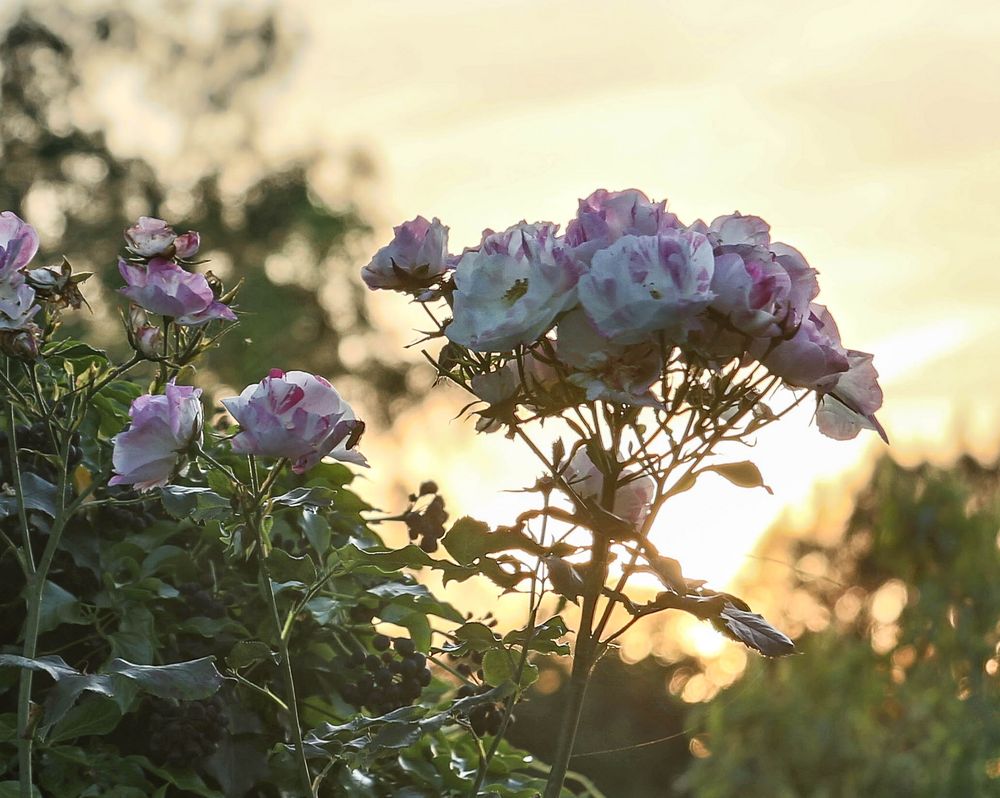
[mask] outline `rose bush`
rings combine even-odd
[[[510,692],[480,649],[456,653],[486,669],[458,679],[441,662],[443,647],[478,625],[403,572],[422,548],[389,549],[370,524],[401,519],[431,552],[446,535],[444,501],[430,481],[403,517],[378,515],[348,488],[353,476],[344,464],[365,465],[356,447],[364,425],[328,380],[306,372],[277,370],[222,405],[230,412],[207,417],[217,398],[190,383],[199,357],[234,320],[235,293],[190,268],[201,239],[195,231],[178,237],[164,221],[145,217],[126,232],[124,330],[133,355],[118,363],[85,342],[59,336],[61,315],[86,305],[79,285],[87,278],[68,265],[30,269],[38,238],[29,224],[8,213],[0,214],[1,375],[0,462],[0,588],[5,608],[0,619],[0,729],[0,793],[77,798],[82,795],[194,795],[210,798],[274,795],[442,795],[466,791],[477,778],[504,796],[543,788],[526,755],[502,741],[500,704]],[[478,568],[440,562],[450,578],[469,579]],[[501,769],[485,770],[484,738]]]
[[[498,235],[487,230],[479,246],[454,257],[455,271],[444,270],[416,297],[437,325],[436,337],[448,340],[436,354],[426,350],[440,377],[463,387],[473,398],[479,432],[503,431],[526,444],[546,470],[529,490],[539,493],[543,503],[472,546],[473,526],[463,527],[463,545],[445,548],[458,557],[470,556],[507,591],[529,583],[530,628],[541,611],[546,586],[563,602],[580,603],[571,682],[545,798],[561,796],[591,670],[611,643],[646,616],[671,609],[687,611],[765,655],[790,654],[795,645],[740,600],[685,577],[680,562],[659,553],[649,536],[658,511],[670,498],[691,488],[703,473],[715,473],[742,487],[767,487],[752,461],[718,462],[731,443],[750,443],[757,431],[781,418],[811,395],[817,403],[818,431],[836,439],[852,438],[864,427],[887,437],[874,415],[883,401],[871,355],[844,347],[831,313],[815,301],[819,291],[817,273],[796,249],[773,240],[765,220],[736,213],[687,225],[641,192],[598,190],[581,202],[563,237],[553,222],[521,223]],[[655,573],[665,589],[652,601],[639,605],[625,591],[633,574]],[[533,424],[554,422],[559,432],[548,455],[532,436]],[[520,549],[533,557],[525,567],[501,550]],[[612,578],[609,563],[621,558],[621,574]],[[613,630],[622,613],[629,619]]]

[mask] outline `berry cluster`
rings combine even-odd
[[[212,755],[228,728],[222,699],[217,695],[208,700],[177,703],[161,700],[155,702],[149,717],[150,736],[148,742],[149,755],[153,760],[166,765],[189,765],[195,760]]]
[[[101,504],[92,511],[91,518],[92,525],[101,536],[113,539],[120,539],[134,533],[142,532],[161,517],[156,510],[158,503],[150,502],[135,503],[136,493],[128,487],[111,486],[99,489],[94,496],[102,500],[108,499],[122,503]]]
[[[475,734],[480,737],[487,735],[496,735],[499,731],[503,720],[504,710],[503,705],[493,702],[484,702],[477,705],[467,712],[467,717],[471,727]],[[482,685],[464,684],[457,692],[457,698],[466,698],[488,692],[492,688],[488,685]]]
[[[386,635],[376,634],[372,641],[372,646],[378,653],[365,654],[356,652],[348,657],[347,666],[353,669],[365,668],[356,681],[343,687],[341,693],[345,701],[359,707],[366,707],[376,714],[380,715],[410,704],[419,697],[424,687],[430,684],[431,672],[426,666],[426,657],[415,649],[413,642],[405,637],[392,640]]]
[[[409,539],[414,542],[420,539],[419,547],[428,554],[437,551],[439,539],[445,534],[444,524],[449,516],[445,509],[444,499],[438,492],[438,485],[431,480],[420,484],[419,493],[409,495],[409,506],[402,516],[407,527]]]
[[[217,619],[226,616],[226,604],[214,596],[211,590],[212,584],[211,574],[205,574],[199,582],[186,582],[179,585],[178,590],[181,600],[185,602],[193,616],[201,616]]]

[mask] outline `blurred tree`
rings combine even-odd
[[[685,721],[688,705],[667,691],[667,682],[680,667],[697,668],[691,660],[665,665],[651,656],[635,664],[627,664],[611,653],[598,663],[590,686],[577,740],[577,755],[569,762],[572,769],[590,778],[607,795],[616,798],[645,798],[663,795],[663,790],[684,768],[689,758]],[[566,698],[567,676],[562,662],[552,660],[539,663],[541,670],[538,686],[530,700],[518,706],[510,739],[516,745],[532,752],[542,761],[548,761],[554,751],[561,709]]]
[[[702,798],[812,796],[916,796],[959,798],[1000,794],[1000,546],[1000,469],[963,458],[951,470],[924,465],[910,470],[884,458],[859,499],[841,542],[831,548],[801,542],[802,553],[827,558],[839,580],[816,580],[802,583],[830,615],[830,627],[799,642],[803,656],[780,661],[754,660],[740,688],[692,711],[692,726],[706,730],[696,738],[700,752],[681,781],[682,792]]]
[[[283,64],[290,47],[272,12],[220,11],[216,34],[193,36],[191,26],[158,24],[156,15],[130,14],[114,3],[107,12],[77,17],[63,7],[39,22],[40,14],[21,14],[0,36],[0,158],[0,208],[13,210],[41,229],[45,259],[53,263],[64,251],[78,269],[97,271],[105,291],[90,290],[95,315],[76,314],[73,324],[90,324],[109,346],[120,345],[122,337],[109,326],[116,323],[117,253],[107,245],[141,214],[169,219],[179,230],[197,228],[212,248],[202,253],[229,288],[242,278],[241,303],[257,310],[244,315],[239,334],[226,337],[208,359],[203,383],[221,382],[237,389],[275,367],[307,369],[350,384],[353,397],[384,413],[407,392],[406,367],[367,344],[374,339],[353,254],[368,227],[348,200],[337,211],[321,202],[308,176],[319,155],[293,161],[273,170],[260,165],[253,146],[253,119],[240,108],[255,98],[254,85]],[[85,111],[95,105],[99,86],[83,80],[84,66],[110,58],[122,59],[121,71],[128,74],[130,55],[139,59],[157,96],[151,99],[179,113],[155,114],[156,107],[136,107],[127,94],[112,99],[114,111],[130,125],[146,126],[151,133],[180,126],[180,157],[165,166],[114,151],[109,133]],[[347,158],[347,169],[364,174],[369,168],[363,158]],[[212,131],[236,128],[231,141],[217,141]],[[195,143],[183,144],[192,129]],[[345,342],[352,357],[344,361]]]

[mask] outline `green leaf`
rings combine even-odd
[[[42,512],[51,517],[56,516],[58,495],[56,486],[29,471],[23,471],[21,476],[23,501],[26,509]],[[17,515],[19,511],[19,504],[16,496],[3,494],[0,498],[0,519]]]
[[[172,485],[161,488],[161,498],[164,510],[176,519],[190,518],[196,521],[209,520],[222,520],[231,516],[232,510],[229,499],[208,488]]]
[[[493,686],[498,686],[513,677],[516,665],[509,650],[498,646],[485,652],[482,665],[486,681]]]
[[[734,463],[711,465],[701,469],[696,473],[713,472],[718,474],[737,486],[749,488],[762,487],[771,495],[774,491],[764,483],[762,476],[757,466],[752,461],[741,461]]]
[[[429,650],[431,642],[431,626],[426,613],[422,611],[398,605],[390,605],[381,611],[382,620],[400,625],[407,629],[414,644],[418,650],[425,651]]]
[[[271,499],[272,504],[285,507],[328,507],[332,505],[337,492],[325,487],[299,487]]]
[[[567,634],[568,630],[561,616],[554,616],[532,629],[527,627],[509,632],[502,638],[507,645],[516,644],[523,646],[530,639],[528,649],[534,651],[564,655],[570,653],[569,643],[560,643],[557,639]]]
[[[301,519],[302,530],[315,551],[322,557],[328,552],[331,542],[331,528],[327,519],[311,508],[304,508]]]
[[[56,724],[49,735],[48,743],[51,744],[90,735],[103,735],[113,730],[122,718],[122,713],[118,705],[108,698],[95,696],[85,699],[70,710],[60,722]]]
[[[489,525],[467,516],[457,520],[442,540],[442,544],[451,556],[462,565],[470,565],[488,554],[515,549],[538,555],[543,553],[542,547],[522,532],[512,527],[501,527],[491,532]]]
[[[208,698],[215,694],[223,683],[223,678],[214,665],[214,657],[207,657],[196,660],[159,666],[133,664],[121,659],[114,659],[105,669],[106,673],[129,679],[139,685],[144,691],[161,698],[170,698],[180,700],[192,700]]]
[[[273,548],[268,555],[268,566],[271,573],[272,581],[285,583],[290,582],[299,582],[305,585],[311,585],[316,580],[316,568],[311,558],[305,555],[299,556],[294,556],[279,548]]]
[[[489,545],[490,527],[485,523],[467,516],[455,522],[442,541],[443,546],[454,559],[461,564],[468,565],[474,562],[478,558],[491,550]]]
[[[501,639],[489,627],[479,622],[467,622],[455,630],[454,634],[457,640],[468,645],[472,649],[478,651],[488,651],[501,645]]]
[[[409,608],[436,615],[456,623],[461,623],[465,617],[449,604],[436,598],[424,584],[408,584],[397,582],[388,582],[368,589],[368,593],[392,601],[399,601]]]
[[[47,580],[43,587],[43,595],[40,610],[40,632],[44,633],[52,630],[64,623],[73,624],[87,624],[91,621],[83,611],[79,599],[61,587],[52,582]]]
[[[417,569],[428,567],[442,571],[445,585],[450,581],[463,581],[479,573],[476,568],[460,566],[446,560],[436,560],[413,544],[399,549],[388,551],[379,551],[363,550],[351,543],[338,550],[339,557],[346,566],[356,566],[350,570],[357,572],[361,570],[358,566],[369,566],[376,573],[388,574],[397,572],[405,568]]]
[[[272,651],[269,645],[261,641],[253,640],[245,640],[238,642],[234,645],[226,659],[227,665],[234,670],[245,668],[255,663],[269,660],[276,664],[278,660],[278,654]]]

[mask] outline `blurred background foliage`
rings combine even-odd
[[[310,370],[351,385],[352,392],[388,418],[392,405],[407,393],[406,367],[384,349],[360,343],[374,336],[356,269],[369,229],[348,194],[333,208],[317,195],[310,176],[317,158],[296,159],[272,169],[256,157],[253,125],[244,106],[282,66],[293,47],[271,11],[221,11],[216,36],[204,39],[183,25],[166,26],[110,3],[106,12],[75,15],[60,5],[19,16],[0,35],[0,158],[0,205],[32,220],[43,236],[43,257],[56,263],[64,252],[78,270],[96,271],[101,284],[87,286],[93,314],[82,322],[107,346],[123,340],[113,327],[118,303],[112,293],[120,283],[113,244],[139,214],[167,218],[180,230],[194,228],[201,232],[209,268],[230,287],[243,280],[239,303],[247,307],[237,334],[226,338],[208,358],[204,385],[224,384],[237,390],[274,366]],[[159,165],[113,150],[108,135],[87,112],[97,100],[88,95],[85,65],[116,58],[126,74],[140,58],[156,102],[131,106],[126,124],[149,128],[151,138],[167,127],[179,143],[176,164]],[[344,153],[344,169],[361,181],[371,168],[362,155]],[[173,113],[157,114],[158,104],[170,108]],[[199,146],[206,137],[215,146]]]
[[[590,691],[574,768],[594,779],[607,794],[628,798],[675,794],[700,798],[893,797],[959,798],[997,794],[1000,779],[1000,464],[984,465],[967,456],[951,466],[904,467],[885,456],[858,496],[847,526],[833,536],[822,522],[803,533],[777,527],[762,542],[763,561],[792,575],[786,588],[770,599],[778,628],[790,628],[803,619],[801,593],[813,597],[797,643],[801,655],[775,661],[752,656],[742,677],[704,702],[685,703],[685,688],[710,670],[710,663],[687,659],[663,663],[651,657],[630,665],[609,656],[600,665]],[[550,719],[562,698],[561,670],[546,668],[538,686],[545,694],[519,708],[513,740],[544,758],[554,737]]]
[[[733,685],[723,690],[705,688],[712,661],[605,658],[592,685],[574,766],[615,798],[676,794],[702,796],[980,796],[1000,791],[1000,630],[1000,551],[1000,469],[963,458],[951,467],[907,467],[881,459],[843,531],[775,529],[760,545],[762,566],[743,576],[751,603],[796,636],[803,655],[776,662],[754,658]],[[239,388],[273,366],[313,370],[338,381],[388,422],[397,410],[417,400],[421,385],[392,347],[380,346],[356,273],[372,246],[360,200],[374,169],[363,153],[336,153],[343,191],[336,197],[317,191],[315,175],[331,166],[310,155],[279,164],[259,154],[249,101],[269,90],[296,45],[269,10],[221,10],[211,31],[158,25],[111,2],[78,16],[60,4],[32,3],[32,12],[14,16],[0,35],[0,206],[28,218],[41,231],[46,264],[67,253],[77,269],[97,271],[102,287],[89,286],[94,313],[81,322],[103,344],[116,346],[116,251],[111,244],[138,215],[156,215],[201,232],[212,270],[230,286],[243,279],[241,326],[209,358],[201,383]],[[128,122],[158,137],[170,125],[177,158],[156,163],[117,149],[89,109],[97,102],[83,65],[106,59],[143,62],[155,97],[131,110]],[[512,739],[545,759],[553,740],[563,673],[556,664],[544,664],[534,699],[518,709]],[[170,107],[169,122],[155,112]]]

